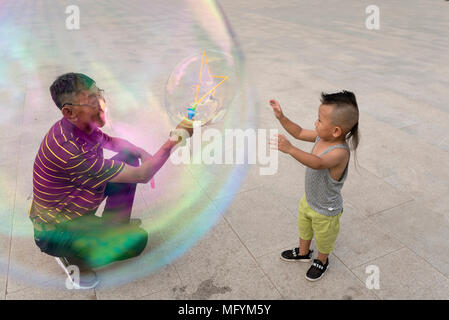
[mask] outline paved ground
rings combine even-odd
[[[75,0],[81,9],[81,28],[75,35],[65,29],[65,7],[72,2],[14,0],[0,3],[0,103],[2,107],[0,135],[1,146],[0,161],[1,185],[0,298],[9,299],[365,299],[449,299],[449,199],[449,174],[446,168],[449,161],[449,68],[447,62],[449,50],[449,3],[442,1],[335,1],[243,1],[225,0],[220,2],[244,53],[251,85],[257,92],[260,128],[280,128],[268,108],[266,101],[273,96],[280,101],[287,115],[305,127],[313,128],[320,92],[346,88],[356,93],[361,111],[360,124],[362,139],[357,154],[358,170],[351,164],[349,178],[344,187],[345,210],[335,251],[330,257],[331,268],[322,280],[312,284],[303,278],[309,264],[291,264],[279,260],[279,252],[296,244],[296,208],[303,191],[304,167],[281,155],[279,171],[275,176],[260,177],[254,165],[224,214],[210,232],[180,258],[147,277],[113,289],[101,288],[83,292],[65,289],[63,275],[53,259],[40,253],[30,237],[31,226],[26,217],[32,194],[32,163],[43,134],[58,117],[47,90],[55,76],[71,69],[96,75],[96,80],[112,87],[108,70],[102,70],[95,62],[102,61],[129,83],[139,83],[149,57],[158,73],[179,44],[164,37],[164,22],[177,13],[178,4],[167,1],[150,4],[144,1],[108,2],[103,6]],[[142,212],[157,212],[148,188],[139,188],[135,206]],[[365,7],[374,3],[380,7],[380,30],[367,30]],[[366,267],[376,265],[380,271],[380,290],[368,290]],[[169,129],[156,126],[154,146],[163,142]],[[123,113],[121,120],[132,128],[139,120]],[[40,282],[31,269],[53,276]],[[160,30],[148,30],[148,21],[157,21]],[[223,199],[209,197],[203,200],[215,205]],[[152,241],[164,241],[164,235],[155,235]],[[164,175],[174,168],[167,166],[159,174]],[[295,143],[309,151],[311,144]],[[201,183],[192,176],[188,183]]]

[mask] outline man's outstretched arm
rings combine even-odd
[[[122,183],[148,183],[151,179],[165,163],[169,157],[173,148],[177,144],[181,142],[180,140],[176,141],[169,139],[164,143],[154,156],[149,156],[141,158],[142,163],[139,167],[135,167],[127,165],[125,165],[122,171],[116,176],[109,182]],[[194,133],[192,128],[188,128],[184,122],[182,122],[175,128],[185,130],[188,136],[190,136]]]
[[[151,179],[165,163],[169,157],[172,149],[179,142],[167,140],[161,147],[154,156],[142,159],[142,164],[138,167],[134,167],[129,165],[125,165],[122,171],[116,176],[109,182],[122,183],[148,183]]]
[[[104,148],[110,150],[117,152],[122,152],[129,153],[137,157],[143,161],[144,158],[148,158],[149,156],[151,159],[151,155],[141,148],[136,146],[130,142],[124,139],[116,137],[111,137],[110,141],[104,145]]]

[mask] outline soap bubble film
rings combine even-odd
[[[107,104],[107,124],[101,129],[112,136],[123,138],[153,154],[157,151],[182,117],[188,117],[188,107],[197,100],[197,117],[205,126],[220,130],[238,128],[258,128],[254,99],[245,70],[245,60],[237,39],[223,11],[216,2],[199,0],[173,1],[157,0],[145,1],[79,1],[80,25],[78,30],[68,30],[66,7],[73,4],[67,1],[35,1],[8,1],[0,1],[0,100],[3,110],[0,137],[4,151],[0,159],[1,188],[0,205],[0,234],[2,247],[10,245],[9,255],[0,256],[0,271],[3,275],[8,272],[11,285],[17,282],[17,289],[32,285],[58,285],[54,280],[61,271],[53,258],[40,252],[34,243],[32,226],[28,214],[33,195],[32,188],[33,163],[40,143],[51,126],[62,117],[51,99],[48,86],[60,75],[69,72],[84,73],[94,79],[98,87],[103,89]],[[143,228],[150,234],[146,250],[138,257],[103,268],[98,271],[102,287],[122,285],[147,276],[174,262],[197,243],[219,221],[248,173],[248,165],[172,164],[170,159],[155,176],[153,189],[150,184],[138,185],[132,216],[143,220]],[[196,92],[191,82],[199,79],[198,73],[204,53],[207,57],[210,70],[199,80],[205,85]],[[115,153],[105,150],[105,157],[112,157]],[[182,66],[186,67],[185,74],[180,73]],[[171,83],[178,76],[179,84]],[[97,213],[101,213],[103,204]]]

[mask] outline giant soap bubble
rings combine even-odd
[[[102,130],[112,136],[124,138],[154,154],[168,138],[170,132],[183,117],[200,120],[205,128],[213,128],[222,132],[228,128],[257,128],[253,97],[248,84],[244,56],[224,12],[214,0],[182,0],[76,1],[80,16],[79,30],[66,27],[73,17],[66,12],[67,4],[59,1],[20,2],[12,0],[0,2],[0,103],[2,109],[0,138],[2,142],[2,154],[0,158],[0,281],[8,274],[8,292],[42,284],[62,286],[54,281],[55,271],[59,268],[53,258],[41,253],[34,243],[32,225],[28,218],[28,212],[33,196],[33,162],[40,144],[50,127],[61,118],[61,113],[52,102],[48,88],[59,75],[69,72],[80,72],[92,77],[105,92],[108,110],[108,123]],[[236,193],[247,173],[247,165],[172,164],[169,160],[155,176],[155,188],[145,185],[138,185],[132,216],[143,219],[143,226],[149,233],[149,245],[140,257],[99,270],[103,286],[114,286],[145,277],[169,264],[173,265],[197,243],[219,220]],[[109,157],[115,153],[106,151],[104,156]],[[203,72],[198,75],[203,60]]]

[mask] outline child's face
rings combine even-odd
[[[318,118],[315,123],[316,132],[321,139],[326,140],[334,140],[340,136],[341,132],[341,128],[332,124],[331,117],[334,106],[330,105],[320,105],[318,113]]]

